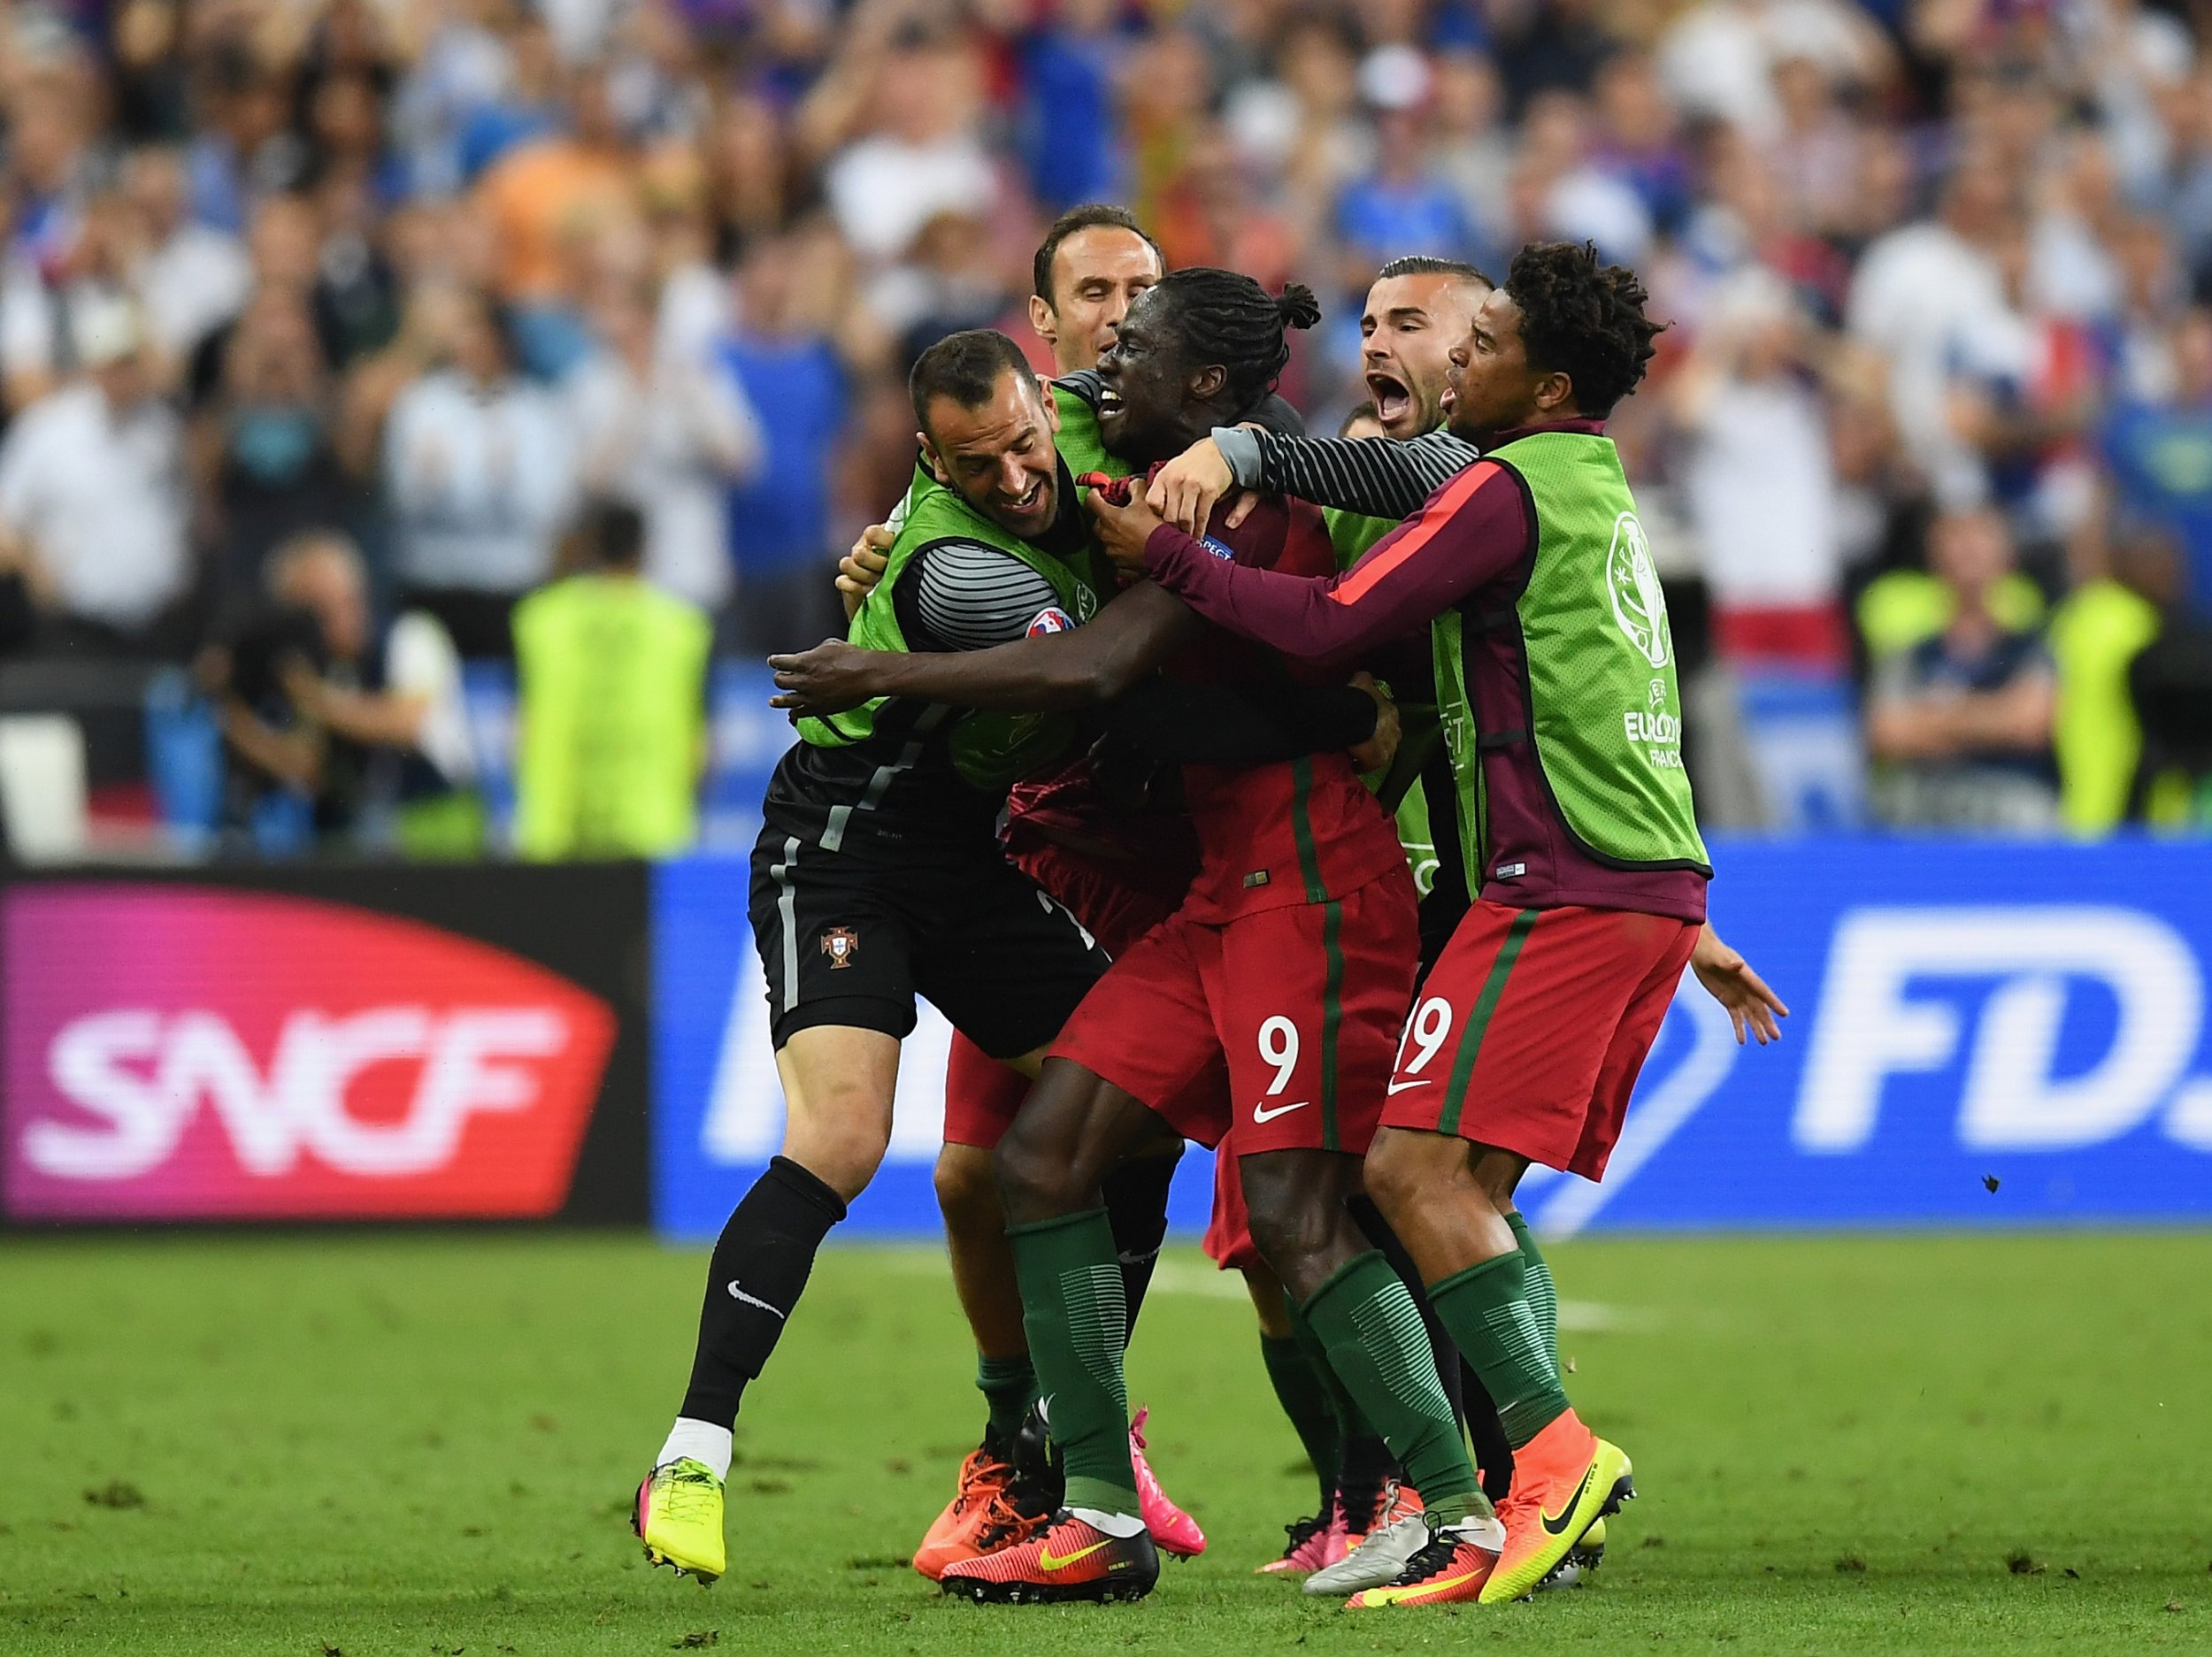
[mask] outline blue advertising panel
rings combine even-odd
[[[1779,1046],[1736,1047],[1724,1014],[1687,979],[1654,1052],[1603,1185],[1532,1170],[1522,1200],[1537,1224],[1555,1235],[1593,1229],[1861,1225],[2009,1225],[2212,1217],[2212,1060],[2205,1029],[2205,980],[2212,962],[2212,845],[2132,840],[2082,846],[1855,839],[1717,843],[1713,918],[1793,1008]],[[759,970],[746,927],[742,861],[697,859],[657,871],[656,1187],[658,1224],[672,1237],[709,1237],[775,1146],[780,1118]],[[926,1234],[937,1227],[927,1174],[941,1116],[942,1024],[928,1022],[904,1060],[892,1160],[853,1217],[856,1229]],[[1195,1158],[1178,1181],[1177,1224],[1202,1225],[1209,1185]]]

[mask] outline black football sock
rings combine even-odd
[[[1125,1345],[1133,1332],[1166,1233],[1168,1193],[1183,1150],[1179,1143],[1168,1154],[1139,1155],[1122,1164],[1102,1182],[1102,1194],[1113,1235],[1123,1279],[1126,1321]]]
[[[680,1415],[709,1423],[734,1422],[745,1386],[760,1374],[806,1284],[816,1253],[830,1228],[846,1216],[846,1205],[834,1191],[798,1163],[777,1155],[733,1210],[713,1250],[703,1300],[694,1369]]]

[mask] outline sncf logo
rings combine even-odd
[[[6,1182],[9,1208],[20,1217],[540,1216],[564,1201],[615,1029],[608,1006],[534,963],[430,926],[329,903],[257,893],[72,883],[18,889],[5,899]]]

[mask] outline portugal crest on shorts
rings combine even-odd
[[[857,955],[859,942],[856,932],[849,927],[834,926],[825,930],[820,937],[819,947],[822,953],[830,958],[832,970],[841,970],[850,966]]]

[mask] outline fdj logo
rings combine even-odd
[[[1607,582],[1614,617],[1624,635],[1653,668],[1664,666],[1671,657],[1671,641],[1664,596],[1645,532],[1633,511],[1624,511],[1617,518],[1607,564]]]
[[[2184,1077],[2199,1043],[2203,1001],[2202,974],[2192,948],[2164,922],[2140,911],[2085,905],[2020,909],[1861,909],[1847,915],[1833,938],[1817,1025],[1793,1125],[1793,1142],[1806,1153],[1847,1154],[1862,1150],[1876,1134],[1890,1077],[1945,1070],[1956,1058],[1968,1032],[1958,1005],[1914,992],[1929,978],[1999,978],[1984,1006],[1967,1059],[1957,1116],[1958,1142],[1970,1150],[2054,1150],[2099,1144],[2131,1132],[2157,1115],[2167,1137],[2196,1149],[2212,1152],[2212,1079]],[[2072,990],[2084,981],[2102,986],[2117,1007],[2115,1025],[2097,1053],[2060,1052]]]

